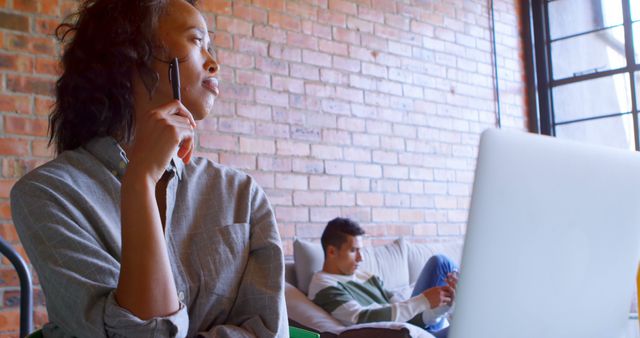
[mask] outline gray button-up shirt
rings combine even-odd
[[[11,204],[14,222],[23,245],[38,274],[46,299],[50,323],[44,327],[45,337],[178,337],[199,335],[205,337],[288,336],[287,317],[284,299],[284,264],[280,240],[274,215],[264,192],[249,175],[196,157],[187,166],[175,158],[167,169],[172,173],[167,189],[165,238],[181,309],[175,314],[143,321],[118,305],[114,297],[120,269],[121,248],[120,181],[128,162],[124,153],[113,138],[96,138],[84,147],[62,153],[55,159],[27,174],[11,190]]]

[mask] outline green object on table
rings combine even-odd
[[[43,338],[43,334],[41,329],[38,330],[33,332],[29,334],[26,338]]]
[[[299,328],[291,326],[289,326],[289,328],[290,338],[319,338],[320,336],[319,334],[314,332]]]

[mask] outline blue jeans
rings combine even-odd
[[[446,278],[448,273],[459,270],[457,266],[450,259],[443,255],[434,255],[427,261],[420,274],[417,280],[412,293],[412,297],[417,295],[432,287],[447,285]],[[446,338],[448,333],[448,324],[445,318],[442,318],[435,323],[427,327],[425,329],[437,338]]]

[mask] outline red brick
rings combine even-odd
[[[213,39],[213,45],[214,45],[216,49],[231,49],[233,46],[233,39],[231,34],[226,32],[218,31],[217,30]]]
[[[277,150],[277,154],[282,155],[308,156],[310,153],[309,147],[310,147],[308,143],[302,142],[298,142],[286,140],[277,140],[276,142]]]
[[[333,30],[333,35],[334,39],[338,41],[345,42],[352,45],[359,45],[360,43],[360,34],[356,31],[354,31],[346,29],[339,27],[334,27]]]
[[[36,65],[35,69],[37,74],[45,74],[57,76],[61,75],[61,68],[58,59],[53,58],[41,57],[36,57]]]
[[[55,154],[54,147],[49,147],[48,144],[48,140],[33,140],[32,142],[33,156],[37,157],[52,158]]]
[[[323,229],[327,222],[336,217],[342,214],[340,208],[336,207],[312,207],[310,210],[310,217],[312,222],[318,222],[324,224],[314,232],[314,236],[320,237],[322,233]]]
[[[287,32],[287,44],[289,45],[311,50],[318,50],[318,39],[314,37],[308,35],[292,32]]]
[[[337,146],[331,146],[319,144],[314,144],[310,147],[312,147],[312,157],[320,159],[342,159],[343,157],[342,148]]]
[[[258,169],[261,170],[267,171],[286,172],[290,172],[292,168],[291,159],[278,157],[258,156]]]
[[[313,23],[312,30],[311,28],[311,33],[312,35],[323,39],[330,40],[332,39],[332,30],[331,26],[326,25],[317,23]]]
[[[29,31],[29,18],[26,16],[12,13],[0,12],[0,28],[18,31],[27,32]]]
[[[48,96],[52,96],[54,92],[54,88],[55,80],[47,78],[36,77],[30,76],[25,76],[9,74],[7,77],[7,88],[12,91],[15,92],[43,95]]]
[[[215,1],[200,1],[198,4],[199,9],[206,12],[212,12],[218,14],[222,14],[226,15],[231,14],[231,10],[233,1],[231,0],[217,0]]]
[[[256,91],[256,102],[269,105],[284,107],[288,107],[288,94],[269,90],[257,88]]]
[[[219,127],[220,131],[224,132],[228,132],[242,134],[254,134],[255,130],[255,125],[253,121],[242,120],[235,118],[221,118],[219,121]]]
[[[7,220],[7,221],[11,219],[11,210],[9,201],[4,201],[0,202],[0,219]]]
[[[259,7],[276,10],[284,11],[285,7],[285,1],[283,0],[253,0],[253,4]]]
[[[5,116],[4,121],[4,129],[6,133],[12,134],[16,134],[38,136],[47,136],[48,121],[45,120],[33,119],[15,116]]]
[[[246,137],[241,136],[239,140],[240,142],[240,152],[246,153],[263,154],[275,154],[275,144],[273,140],[257,139]]]
[[[231,67],[242,68],[253,68],[254,60],[252,56],[242,54],[228,51],[222,50],[218,52],[218,58],[221,64],[225,66]]]
[[[267,12],[263,9],[245,4],[234,2],[233,5],[233,15],[236,17],[255,23],[267,23]]]
[[[321,40],[319,42],[319,50],[325,53],[337,55],[347,56],[348,54],[348,45],[344,43],[335,42],[331,41]]]
[[[198,135],[199,145],[204,148],[220,150],[237,151],[238,149],[238,145],[237,136],[229,135],[215,134],[206,133]]]
[[[254,27],[254,37],[272,42],[284,44],[287,40],[287,32],[281,29],[268,26],[264,26],[260,25]]]
[[[19,54],[12,54],[0,53],[0,70],[6,70],[19,72],[30,73],[33,71],[33,66],[34,62],[32,56]]]
[[[256,69],[269,73],[273,73],[283,75],[287,75],[288,73],[289,67],[287,62],[268,58],[258,57],[256,60]]]
[[[27,114],[31,113],[31,100],[29,96],[21,95],[4,95],[0,94],[0,112],[13,112],[23,114]]]
[[[380,193],[371,192],[371,193],[367,192],[363,192],[361,193],[357,193],[356,197],[356,201],[358,206],[383,206],[384,202],[384,194]]]
[[[55,44],[53,38],[45,38],[19,34],[7,34],[6,39],[4,46],[9,50],[22,51],[37,54],[53,55],[55,50]]]
[[[296,79],[274,76],[273,79],[272,87],[274,90],[283,91],[302,94],[304,93],[304,81]]]
[[[329,176],[323,175],[325,176],[310,176],[310,189],[315,190],[322,190],[339,191],[341,188],[341,181],[340,177],[334,176]]]
[[[353,176],[354,174],[354,164],[349,162],[341,161],[325,161],[325,170],[326,174],[330,175]]]
[[[326,206],[355,206],[355,193],[349,192],[327,192],[326,199]]]
[[[343,177],[341,184],[343,191],[370,191],[370,180],[366,178],[361,178]]]
[[[291,76],[293,77],[302,78],[308,80],[319,80],[320,76],[318,67],[308,65],[296,64],[291,64]]]
[[[323,67],[331,67],[331,55],[325,53],[306,50],[302,50],[302,58],[304,63],[315,65]]]
[[[13,8],[20,11],[35,12],[37,12],[37,1],[35,0],[13,0]]]
[[[258,55],[265,56],[267,55],[268,48],[268,44],[266,42],[255,40],[247,37],[237,36],[235,38],[235,49],[241,53]]]
[[[294,2],[288,1],[286,4],[286,12],[295,15],[304,19],[305,20],[313,20],[313,21],[317,20],[317,6],[312,6],[298,2]]]
[[[270,88],[270,75],[260,72],[255,72],[243,70],[237,70],[237,82],[242,85],[252,85]]]
[[[292,168],[291,168],[293,172],[310,173],[324,173],[324,164],[322,160],[306,159],[294,158],[292,161]],[[313,185],[310,189],[314,189]]]
[[[11,243],[14,242],[18,242],[19,240],[15,227],[13,224],[5,223],[4,224],[0,224],[0,236],[7,241]]]
[[[300,19],[291,16],[276,12],[269,12],[269,24],[276,27],[291,31],[297,31],[295,32],[301,31],[301,24]]]
[[[35,99],[35,112],[34,110],[35,115],[42,116],[48,116],[54,107],[55,101],[54,99],[46,97],[42,97],[36,96]]]
[[[243,20],[221,16],[217,16],[217,29],[228,32],[235,35],[235,34],[244,35],[250,36],[252,32],[252,23]]]
[[[344,14],[328,10],[318,10],[318,21],[321,23],[325,23],[333,26],[344,27],[346,26],[346,15]]]
[[[308,189],[308,178],[306,175],[292,174],[285,174],[277,173],[275,177],[276,183],[276,187],[282,189],[287,189],[304,190]]]
[[[10,331],[16,331],[19,329],[20,321],[20,317],[19,310],[12,310],[4,311],[0,312],[0,330],[5,332]]]
[[[39,6],[39,8],[38,12],[42,14],[53,16],[59,16],[60,12],[59,11],[60,6],[59,0],[49,0],[45,1],[37,1]]]
[[[261,136],[266,136],[276,138],[285,138],[285,139],[290,137],[289,130],[289,126],[284,124],[273,123],[263,122],[257,122],[256,125],[256,135]]]
[[[58,25],[60,22],[60,20],[52,19],[41,18],[37,18],[36,21],[35,28],[35,32],[41,34],[53,36],[55,34],[55,30]]]
[[[16,180],[6,179],[0,179],[0,198],[9,198],[10,191],[14,184],[15,184]]]
[[[231,99],[248,101],[252,101],[254,97],[254,91],[252,87],[248,86],[237,85],[235,84],[226,83],[220,86],[220,97],[227,99]]]
[[[269,47],[269,55],[271,58],[282,59],[286,60],[291,61],[301,62],[301,49],[297,48],[293,48],[285,46],[272,44]]]
[[[376,1],[372,1],[372,7],[381,11],[385,13],[396,13],[397,11],[396,0],[374,0]]]
[[[329,9],[341,12],[352,15],[357,16],[357,9],[356,4],[341,0],[329,0]]]
[[[222,153],[219,155],[220,163],[222,164],[233,167],[241,169],[256,169],[256,159],[255,155],[242,155],[236,154]]]
[[[294,191],[293,197],[294,205],[311,206],[325,206],[325,196],[323,192]]]
[[[309,222],[309,212],[308,208],[304,207],[289,207],[279,206],[275,208],[276,219],[280,222],[282,221],[285,222]]]

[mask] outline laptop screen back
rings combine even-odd
[[[456,301],[449,338],[577,337],[620,337],[627,323],[636,269],[640,255],[640,154],[609,148],[588,146],[544,136],[523,133],[491,130],[482,133]]]

